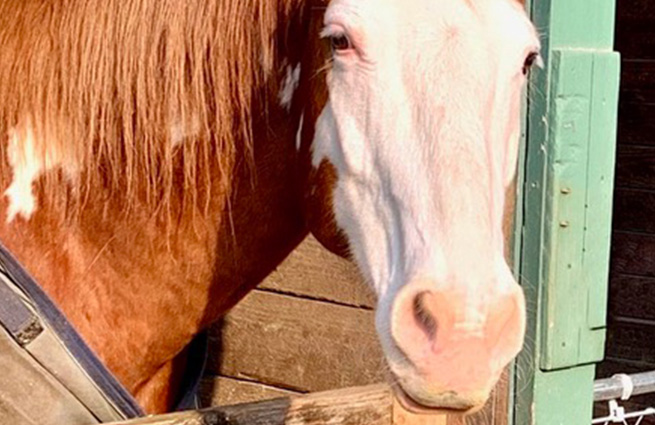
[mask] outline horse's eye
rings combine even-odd
[[[531,52],[527,57],[524,63],[522,70],[523,74],[526,75],[528,74],[530,70],[533,66],[539,59],[539,53],[537,52]]]
[[[331,46],[334,52],[341,51],[346,51],[351,49],[352,47],[351,43],[348,37],[344,34],[339,34],[330,36]]]

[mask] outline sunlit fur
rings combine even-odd
[[[165,212],[173,190],[175,166],[174,153],[181,123],[195,123],[196,131],[183,147],[184,163],[183,173],[189,198],[208,192],[207,168],[218,168],[224,171],[227,186],[240,142],[248,149],[252,146],[251,121],[252,95],[264,85],[281,83],[267,81],[276,71],[278,32],[291,21],[289,14],[300,5],[300,0],[272,1],[135,0],[17,1],[2,0],[0,7],[0,135],[26,122],[31,122],[33,162],[43,161],[49,156],[62,158],[85,176],[78,181],[81,191],[100,183],[113,185],[129,205],[145,193],[152,208]]]
[[[430,406],[466,408],[481,402],[502,367],[517,351],[523,334],[523,300],[504,260],[500,224],[504,191],[515,170],[523,59],[538,46],[534,33],[518,4],[503,0],[0,0],[0,155],[4,164],[1,170],[0,238],[45,288],[100,357],[150,413],[171,408],[185,362],[184,347],[195,334],[217,320],[280,263],[311,229],[318,235],[337,234],[335,248],[347,248],[380,297],[377,322],[382,344],[395,377],[414,399]],[[448,311],[455,339],[464,341],[446,361],[437,361],[407,306],[424,307],[424,328],[430,329],[430,318]],[[347,31],[357,50],[330,58],[319,38]],[[456,361],[480,360],[484,374],[447,374]],[[308,175],[323,175],[320,188],[307,184],[324,209],[313,210],[304,191]],[[486,355],[472,335],[503,334]],[[435,336],[439,342],[446,319],[437,316]],[[424,305],[417,303],[416,290],[431,291]],[[480,326],[494,321],[494,333]]]
[[[276,267],[305,234],[294,170],[296,123],[280,106],[278,96],[283,86],[285,66],[304,46],[288,37],[305,38],[301,15],[310,6],[301,0],[0,0],[0,157],[4,165],[0,169],[0,238],[32,273],[102,359],[149,412],[170,409],[185,362],[183,349],[196,332],[210,325]]]
[[[522,71],[527,54],[538,50],[538,37],[520,5],[510,0],[419,0],[403,2],[388,0],[333,0],[326,11],[324,37],[346,34],[353,44],[349,51],[336,51],[328,76],[329,100],[317,123],[312,161],[316,167],[326,159],[335,166],[338,178],[334,194],[335,219],[347,236],[353,257],[378,294],[377,325],[388,360],[402,387],[421,403],[467,409],[483,403],[503,368],[520,349],[524,325],[523,297],[505,261],[502,228],[505,191],[515,174],[520,124],[520,97],[526,78]],[[442,294],[446,300],[432,315],[451,315],[449,327],[436,322],[436,336],[415,352],[410,352],[391,334],[400,317],[399,295],[404,290],[419,295],[421,290]],[[449,332],[462,343],[438,342]],[[484,341],[493,328],[499,340]],[[421,335],[417,334],[407,342],[416,346]],[[407,334],[411,330],[403,325],[398,332]]]

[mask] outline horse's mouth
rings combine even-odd
[[[402,407],[406,410],[414,414],[431,415],[467,415],[472,414],[480,410],[484,405],[484,403],[479,405],[471,405],[464,400],[458,397],[455,393],[449,392],[445,393],[441,396],[434,399],[429,404],[418,402],[399,385],[394,385],[394,395]]]

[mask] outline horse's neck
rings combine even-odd
[[[255,125],[255,175],[248,174],[247,166],[231,177],[233,198],[227,203],[226,194],[217,189],[211,199],[209,214],[184,214],[175,231],[167,235],[164,226],[137,210],[127,221],[120,218],[122,212],[105,208],[101,193],[89,200],[75,225],[63,225],[60,216],[46,205],[40,205],[28,222],[20,218],[0,227],[0,237],[55,300],[88,342],[130,391],[136,392],[166,364],[180,352],[196,332],[218,318],[273,269],[304,236],[300,207],[300,189],[292,163],[295,153],[293,129],[288,126],[289,118],[277,109],[267,122]],[[7,201],[3,197],[1,209],[7,212]],[[271,123],[281,123],[271,131]]]

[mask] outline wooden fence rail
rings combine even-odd
[[[125,422],[116,423],[112,425],[393,425],[457,425],[464,424],[463,419],[455,416],[437,415],[414,415],[404,410],[396,401],[389,387],[385,385],[364,386],[310,394],[302,396],[281,398],[259,402],[220,407],[214,407],[201,410],[175,413],[145,417]]]

